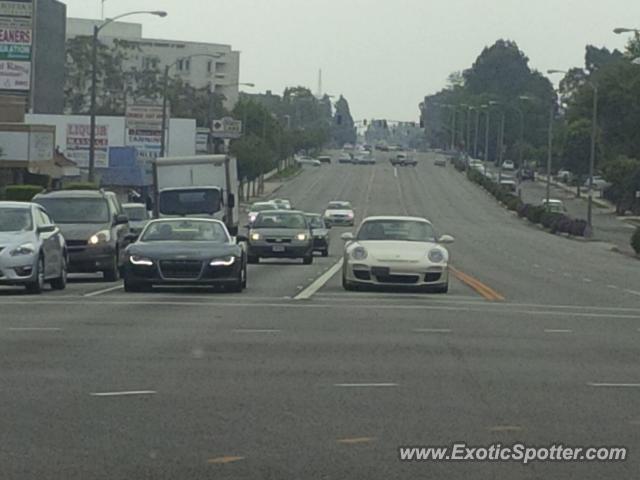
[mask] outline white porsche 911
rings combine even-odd
[[[366,286],[405,286],[436,293],[444,293],[448,292],[449,252],[443,245],[453,243],[455,239],[448,235],[438,236],[430,222],[424,218],[393,216],[367,217],[359,227],[357,234],[347,233],[342,235],[345,245],[342,279],[344,289],[351,290]]]

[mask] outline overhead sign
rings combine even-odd
[[[87,122],[87,124],[68,124],[66,135],[66,152],[67,157],[75,162],[79,167],[88,168],[89,164],[90,126]],[[95,158],[95,168],[108,168],[108,163],[109,133],[108,125],[96,125]]]
[[[212,137],[216,138],[227,139],[239,138],[242,134],[242,122],[234,119],[230,117],[225,117],[218,120],[214,120],[212,123]]]

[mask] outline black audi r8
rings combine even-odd
[[[240,292],[246,287],[247,279],[246,255],[244,249],[230,235],[225,225],[217,220],[193,218],[164,218],[149,222],[136,241],[126,248],[126,264],[124,270],[124,287],[126,292],[137,292],[150,289],[153,285],[222,286],[233,292]]]

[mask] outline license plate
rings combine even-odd
[[[285,252],[285,247],[283,246],[273,246],[273,252],[279,252],[277,253]]]

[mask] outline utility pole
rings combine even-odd
[[[490,107],[488,106],[486,110],[486,114],[485,135],[485,148],[483,161],[484,167],[484,172],[486,175],[487,168],[487,164],[489,156],[489,144],[490,122]]]
[[[593,204],[593,183],[595,162],[597,127],[598,109],[598,98],[599,94],[598,87],[595,83],[593,85],[592,83],[593,91],[592,126],[589,167],[589,185],[588,204],[587,219],[589,227],[592,228]]]
[[[476,112],[475,121],[474,145],[473,150],[474,154],[474,158],[477,158],[478,152],[479,129],[479,124],[480,108],[476,108],[475,111]]]
[[[553,150],[553,126],[555,110],[555,106],[553,100],[551,102],[549,114],[548,139],[547,166],[546,172],[547,176],[546,187],[546,206],[548,210],[549,204],[551,192],[551,175]]]

